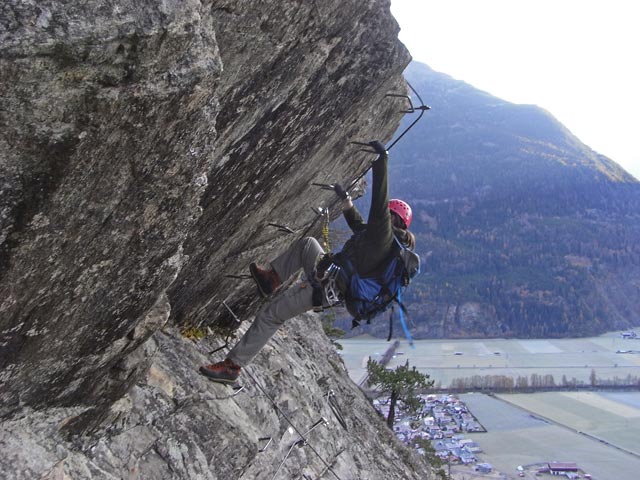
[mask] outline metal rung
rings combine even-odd
[[[273,440],[272,437],[262,437],[258,439],[258,442],[262,442],[266,441],[265,445],[257,451],[260,453],[264,452],[268,447],[272,441]]]
[[[303,447],[309,445],[306,436],[312,431],[320,425],[327,425],[327,420],[322,416],[318,421],[311,426],[304,434],[299,434],[300,438],[296,441],[292,443],[286,455],[280,464],[272,480],[274,480],[284,464],[290,455],[294,447],[302,448]]]
[[[278,231],[289,234],[295,234],[294,230],[289,227],[288,226],[274,223],[268,223],[268,225],[274,227],[278,229]]]
[[[325,468],[320,474],[317,479],[320,480],[324,475],[327,471],[331,470],[334,475],[337,475],[333,472],[332,467],[336,462],[338,458],[345,450],[345,448],[343,448],[339,451],[338,451],[330,465],[326,467]]]
[[[243,386],[234,386],[233,388],[234,392],[232,396],[235,396],[244,390],[245,386],[246,385],[241,385]]]
[[[233,311],[226,303],[226,301],[222,301],[222,305],[230,312],[235,323],[239,326],[242,322]],[[221,346],[209,352],[209,355],[212,355],[225,348],[229,348],[228,341],[229,339],[231,334],[229,334],[225,339],[225,343]]]

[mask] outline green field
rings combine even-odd
[[[593,476],[594,480],[636,480],[640,471],[640,393],[566,392],[501,395],[497,398],[481,394],[464,394],[461,398],[487,430],[487,433],[467,434],[481,445],[483,453],[478,455],[480,460],[492,463],[494,467],[514,479],[516,466],[553,461],[576,462],[580,468]]]
[[[482,394],[466,394],[460,396],[488,432],[467,435],[479,443],[485,453],[479,454],[480,461],[491,463],[510,478],[516,478],[516,466],[555,461],[575,462],[595,480],[636,480],[640,475],[640,392],[568,392],[564,391],[490,396]],[[592,369],[598,379],[608,379],[640,376],[640,353],[615,353],[619,351],[640,351],[640,340],[622,339],[618,331],[593,338],[523,340],[517,339],[457,340],[417,340],[413,350],[403,341],[389,367],[393,368],[408,361],[446,388],[454,378],[478,375],[507,375],[528,377],[532,374],[553,375],[557,384],[561,383],[563,375],[589,384]],[[352,379],[359,383],[366,374],[366,362],[369,357],[379,359],[392,344],[369,336],[339,341],[344,347],[341,353]]]
[[[517,395],[497,395],[503,400],[579,432],[589,435],[595,439],[602,440],[634,454],[640,457],[640,407],[632,405],[640,403],[640,392],[618,393],[590,392],[564,392],[552,393],[545,392],[540,393]]]
[[[540,375],[553,375],[556,384],[561,384],[563,375],[569,380],[574,379],[589,384],[592,369],[596,372],[596,376],[603,379],[624,378],[628,375],[640,376],[640,353],[615,353],[620,350],[634,350],[640,352],[640,340],[622,339],[618,333],[609,333],[599,337],[572,339],[541,339],[423,340],[416,341],[414,350],[405,342],[401,342],[398,354],[388,366],[393,367],[408,361],[422,372],[427,374],[444,388],[448,387],[455,378],[470,377],[474,375],[497,375],[530,377],[534,373]],[[369,356],[378,360],[392,343],[370,337],[359,337],[339,341],[343,346],[342,356],[352,378],[358,383],[366,374],[366,362]]]

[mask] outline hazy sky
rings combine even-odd
[[[609,157],[640,180],[640,3],[635,0],[392,0],[391,9],[401,28],[400,38],[416,60],[500,98],[515,103],[535,104],[550,112],[584,143],[596,151]]]

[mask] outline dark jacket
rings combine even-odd
[[[343,247],[342,252],[349,252],[349,257],[355,259],[355,268],[361,276],[367,276],[374,275],[387,264],[386,259],[392,254],[395,243],[394,234],[404,243],[406,236],[406,231],[393,227],[390,220],[388,182],[388,157],[384,154],[372,166],[372,199],[366,224],[363,218],[355,207],[345,210],[343,214],[351,230],[355,233],[361,233],[350,238]]]

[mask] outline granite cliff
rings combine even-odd
[[[0,470],[6,478],[425,478],[429,467],[396,442],[352,383],[313,315],[293,321],[259,357],[241,393],[206,381],[196,373],[198,365],[213,359],[208,353],[224,343],[222,336],[196,342],[178,334],[185,326],[228,325],[231,316],[222,301],[242,319],[249,319],[258,305],[251,282],[227,277],[242,273],[251,260],[272,257],[294,238],[267,224],[285,224],[297,234],[319,232],[312,207],[333,207],[333,194],[310,189],[311,182],[350,181],[371,159],[348,142],[389,139],[401,119],[397,102],[384,94],[406,90],[401,74],[410,57],[397,38],[397,28],[386,1],[266,1],[89,2],[5,2],[0,8],[0,308],[0,414],[2,421]],[[304,445],[284,415],[303,432],[323,418]]]

